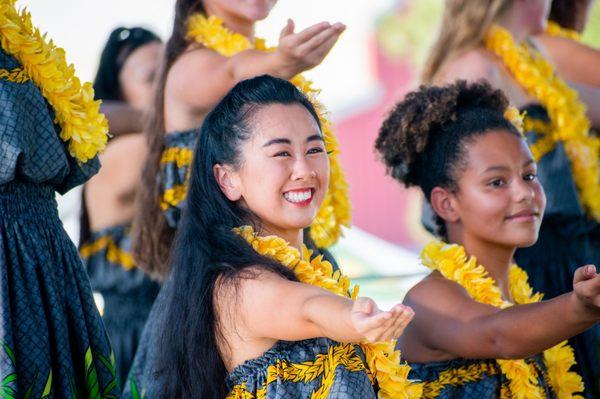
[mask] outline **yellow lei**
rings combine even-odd
[[[553,36],[561,37],[571,39],[577,41],[581,41],[581,34],[575,30],[564,28],[557,23],[553,21],[548,20],[547,22],[546,33]]]
[[[495,282],[488,274],[483,266],[477,264],[477,260],[473,257],[468,257],[463,247],[455,244],[450,245],[439,241],[433,241],[424,248],[421,255],[423,265],[433,270],[439,271],[444,277],[461,285],[475,301],[501,308],[512,306],[513,304],[502,299],[501,293]],[[550,380],[550,384],[558,399],[566,399],[571,398],[584,399],[578,393],[584,390],[582,378],[576,373],[568,370],[575,364],[573,349],[565,341],[543,352],[543,357]],[[509,387],[513,398],[521,399],[544,398],[544,394],[539,387],[533,366],[528,365],[524,360],[496,360],[502,371],[509,380]],[[516,304],[524,304],[538,302],[542,299],[542,294],[533,292],[529,284],[527,273],[516,265],[512,265],[509,274],[511,294]]]
[[[598,154],[600,153],[600,139],[589,135],[590,123],[586,115],[586,106],[579,100],[577,92],[569,87],[561,78],[556,75],[554,69],[538,52],[524,44],[519,46],[508,31],[498,26],[493,26],[485,37],[485,46],[502,60],[515,79],[525,90],[528,94],[536,98],[547,111],[550,119],[550,132],[532,145],[532,152],[537,160],[554,147],[555,142],[562,142],[570,161],[573,177],[579,192],[580,201],[591,216],[600,222],[600,162]],[[526,117],[525,126],[532,125],[527,121],[532,119]]]
[[[318,256],[309,262],[312,253],[305,246],[301,257],[300,251],[290,245],[283,239],[276,236],[259,237],[249,225],[235,229],[258,253],[273,259],[294,271],[297,278],[304,283],[323,288],[337,295],[353,298],[358,296],[358,288],[356,284],[350,291],[350,280],[339,271],[334,272],[331,264]],[[365,354],[369,368],[379,387],[378,397],[382,399],[405,399],[420,398],[423,387],[420,383],[411,382],[408,378],[410,367],[401,363],[399,351],[395,350],[395,341],[359,344]]]
[[[104,148],[107,140],[108,124],[103,114],[99,112],[100,101],[94,101],[94,92],[90,82],[82,84],[75,74],[73,65],[67,64],[64,49],[55,46],[52,41],[46,41],[46,35],[42,35],[39,30],[32,25],[31,16],[25,9],[18,13],[15,7],[15,0],[0,0],[0,37],[3,50],[18,60],[25,72],[40,90],[42,94],[54,110],[55,120],[61,128],[60,138],[67,143],[70,154],[82,163],[86,162]]]
[[[330,180],[328,192],[314,222],[311,226],[310,233],[312,239],[318,247],[325,248],[334,244],[342,234],[341,226],[350,226],[350,205],[347,192],[347,183],[338,156],[338,143],[332,131],[331,123],[327,118],[323,105],[318,101],[317,96],[320,91],[312,86],[312,82],[299,75],[289,80],[310,99],[318,113],[327,150],[330,152]],[[214,16],[206,17],[201,14],[193,14],[188,21],[188,38],[197,42],[208,48],[213,50],[224,56],[229,57],[247,49],[256,49],[266,51],[273,51],[274,49],[266,47],[263,39],[257,39],[252,43],[243,35],[232,32],[223,26],[223,22]]]

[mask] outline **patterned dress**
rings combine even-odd
[[[103,312],[102,317],[114,351],[119,378],[122,382],[126,381],[144,326],[160,287],[159,283],[152,280],[141,270],[136,268],[131,253],[130,225],[119,225],[91,233],[89,241],[80,246],[80,252],[85,268],[88,272],[92,289],[102,295],[103,301]]]
[[[111,347],[100,316],[95,305],[87,275],[82,265],[75,247],[67,235],[58,216],[55,192],[63,193],[84,182],[99,169],[97,158],[81,165],[69,155],[63,142],[59,137],[59,128],[53,122],[53,112],[39,90],[30,80],[22,84],[0,78],[0,398],[118,398],[119,390]],[[12,70],[21,66],[14,58],[0,50],[0,69]]]
[[[502,372],[497,362],[492,359],[481,360],[469,359],[453,359],[455,360],[426,363],[409,363],[411,370],[409,378],[423,380],[424,386],[422,399],[437,399],[489,399],[504,398],[508,399],[512,397],[508,388],[509,382]],[[549,385],[548,373],[540,355],[527,359],[528,364],[534,364],[538,379],[538,384],[544,391],[547,399],[555,399],[556,397]]]
[[[544,299],[549,299],[573,290],[573,274],[578,267],[588,264],[600,265],[600,224],[587,216],[580,203],[577,189],[572,176],[569,160],[562,144],[558,143],[552,150],[542,157],[538,164],[538,177],[544,188],[548,200],[538,240],[533,247],[518,249],[515,255],[516,262],[528,273],[533,290],[544,293]],[[597,325],[568,341],[575,350],[577,364],[575,370],[584,378],[586,398],[600,398],[600,325]],[[538,131],[528,132],[528,140],[534,142],[543,137],[550,130],[544,126],[548,123],[547,113],[541,106],[533,105],[526,108],[527,117],[536,121]]]

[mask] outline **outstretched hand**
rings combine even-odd
[[[588,310],[600,316],[600,274],[598,274],[594,265],[589,265],[578,268],[575,272],[573,285],[574,292],[579,302]]]
[[[351,312],[351,320],[354,327],[358,333],[362,335],[364,339],[370,342],[387,341],[400,337],[408,324],[412,320],[414,313],[410,307],[398,304],[388,311],[384,311],[380,310],[372,299],[364,297],[360,297],[355,301]]]
[[[294,32],[295,24],[290,18],[281,32],[279,40],[279,44],[276,53],[284,69],[289,72],[290,77],[319,65],[332,48],[346,27],[341,23],[331,24],[327,22],[322,22],[309,27],[297,33]]]

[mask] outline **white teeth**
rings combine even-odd
[[[312,192],[309,188],[309,190],[298,192],[299,191],[291,192],[287,192],[283,194],[285,199],[293,203],[296,203],[305,201],[311,198],[312,196]]]

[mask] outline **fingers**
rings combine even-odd
[[[375,311],[373,310],[378,310],[377,306],[373,300],[367,297],[360,297],[355,300],[355,302],[353,308],[353,312],[359,312],[365,315],[370,315]]]
[[[337,23],[322,31],[315,35],[311,38],[303,43],[299,47],[299,51],[303,53],[307,53],[319,50],[323,55],[329,52],[341,34],[345,29],[345,24]]]
[[[389,324],[385,330],[384,329],[378,338],[377,336],[377,340],[386,341],[392,340],[397,338],[402,335],[403,331],[411,320],[414,315],[414,313],[411,308],[406,306],[401,305],[397,305],[389,311],[393,315],[388,324]]]
[[[596,267],[593,265],[585,265],[587,266],[580,267],[575,271],[574,276],[574,284],[576,284],[580,282],[588,280],[596,276]]]
[[[297,47],[308,41],[322,32],[328,30],[331,26],[329,22],[322,22],[311,26],[297,33],[292,37],[290,39],[290,45],[293,47]]]
[[[295,25],[292,19],[288,19],[286,25],[282,30],[280,34],[280,39],[290,35],[294,34],[294,31]]]

